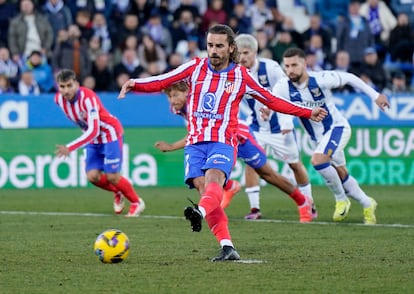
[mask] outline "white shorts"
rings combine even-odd
[[[351,136],[351,128],[348,126],[337,126],[332,128],[322,136],[316,144],[316,148],[314,149],[314,153],[318,153],[325,154],[329,155],[332,159],[332,164],[335,166],[345,166],[346,162],[344,151],[344,149],[349,141]]]
[[[298,144],[296,138],[295,132],[292,131],[286,134],[278,133],[267,133],[253,132],[256,139],[259,144],[267,151],[270,149],[272,153],[275,158],[286,163],[296,163],[300,161],[300,157]]]

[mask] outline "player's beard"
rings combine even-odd
[[[289,75],[289,77],[290,81],[296,83],[300,82],[301,79],[303,75],[303,73],[301,74],[293,74],[293,73]]]
[[[214,54],[209,57],[210,61],[210,64],[215,68],[219,68],[223,66],[224,64],[225,58],[223,57],[221,57],[217,55]]]

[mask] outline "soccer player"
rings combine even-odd
[[[114,193],[114,210],[116,214],[122,213],[124,206],[124,197],[130,201],[130,207],[126,217],[138,217],[145,207],[144,201],[137,194],[130,182],[120,174],[122,160],[123,128],[119,120],[108,112],[103,105],[96,93],[89,89],[79,86],[75,73],[72,70],[64,69],[58,73],[56,78],[59,91],[55,96],[55,103],[60,107],[67,117],[82,129],[83,134],[65,145],[57,145],[56,156],[68,156],[72,151],[85,146],[86,154],[86,172],[88,181],[100,188]]]
[[[315,144],[312,159],[313,167],[324,179],[328,187],[335,196],[336,203],[333,220],[337,222],[343,221],[348,214],[351,204],[348,196],[358,201],[363,206],[364,223],[370,225],[376,223],[375,211],[378,203],[372,198],[367,196],[358,183],[347,171],[344,149],[351,136],[351,127],[346,119],[336,107],[330,89],[341,87],[347,84],[359,89],[369,96],[382,110],[390,106],[386,96],[377,92],[366,84],[359,78],[351,73],[334,71],[310,72],[306,71],[305,54],[300,48],[290,48],[283,54],[283,62],[287,76],[276,84],[273,89],[273,93],[279,96],[284,97],[299,105],[310,107],[323,107],[328,111],[328,115],[320,122],[315,122],[305,118],[300,118],[302,126]]]
[[[237,156],[244,161],[246,165],[251,167],[258,175],[269,183],[280,189],[290,196],[297,204],[300,217],[300,222],[304,223],[312,221],[312,201],[304,195],[286,178],[274,171],[267,160],[265,152],[256,141],[246,124],[240,122],[236,128],[236,134],[238,142],[238,147]],[[170,103],[172,112],[187,119],[186,112],[186,107],[188,92],[188,88],[185,82],[180,82],[169,87],[164,91],[167,95]],[[160,150],[164,152],[177,150],[185,147],[185,138],[171,144],[163,141],[156,142],[155,146]],[[196,183],[200,186],[196,186],[201,196],[204,191],[204,183]],[[226,198],[223,194],[223,199],[221,203],[221,208],[225,208],[230,204],[225,202]],[[233,184],[228,184],[234,181],[229,179],[223,190],[229,189]]]
[[[119,93],[119,98],[123,98],[128,91],[133,90],[139,92],[151,92],[160,91],[179,81],[186,81],[189,85],[189,91],[187,107],[188,125],[188,133],[184,150],[185,162],[185,181],[191,189],[195,187],[194,182],[201,181],[205,183],[204,192],[199,202],[193,207],[187,207],[184,212],[186,219],[190,221],[192,230],[196,232],[201,230],[202,221],[204,217],[212,232],[221,246],[220,254],[211,261],[238,260],[240,257],[233,245],[228,226],[228,219],[223,209],[220,205],[223,193],[223,187],[229,178],[235,161],[237,142],[235,132],[238,122],[237,117],[241,100],[246,92],[259,100],[273,110],[308,118],[319,121],[325,117],[326,111],[319,107],[312,109],[296,105],[286,100],[278,98],[255,81],[246,68],[238,65],[238,53],[235,41],[235,35],[231,28],[225,25],[214,25],[209,28],[206,41],[208,58],[196,58],[165,74],[139,79],[133,79],[126,82]]]
[[[293,121],[293,117],[282,113],[272,112],[259,101],[248,95],[245,95],[246,102],[250,109],[249,117],[250,127],[258,143],[264,148],[269,147],[276,158],[281,161],[287,163],[292,170],[297,184],[301,192],[307,196],[313,202],[311,187],[306,169],[300,159],[299,149],[294,130]],[[256,80],[264,87],[271,90],[278,80],[286,76],[277,62],[266,58],[260,58],[257,56],[258,48],[258,44],[255,38],[248,34],[241,34],[236,37],[236,42],[240,55],[240,64],[248,68]],[[245,170],[246,178],[246,185],[245,192],[247,193],[250,205],[250,213],[245,216],[246,219],[258,219],[261,217],[260,206],[260,186],[259,179],[253,168],[247,165]],[[312,210],[313,219],[317,217],[316,207],[313,203]]]

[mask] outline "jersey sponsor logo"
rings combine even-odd
[[[209,112],[213,110],[215,106],[216,101],[216,97],[214,93],[209,93],[211,92],[207,93],[203,96],[202,105],[203,110]]]

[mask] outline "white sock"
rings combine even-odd
[[[200,206],[198,206],[198,208],[201,213],[203,217],[204,219],[206,215],[206,211],[205,208],[204,208]]]
[[[304,185],[298,185],[298,188],[302,194],[303,194],[313,201],[313,199],[311,185],[309,182],[308,184]]]
[[[252,186],[254,187],[249,187],[245,189],[245,191],[247,194],[249,201],[251,210],[253,208],[260,209],[260,186]]]
[[[347,195],[358,201],[364,208],[368,208],[370,206],[371,202],[370,198],[366,195],[366,194],[360,187],[356,179],[349,175],[348,177],[343,184],[344,189]]]
[[[340,178],[336,170],[331,164],[327,165],[314,166],[317,171],[325,180],[325,182],[327,186],[334,194],[336,201],[343,201],[347,200],[347,198]]]
[[[227,239],[224,239],[220,240],[220,243],[221,247],[228,246],[230,246],[234,248],[234,246],[231,240]]]

